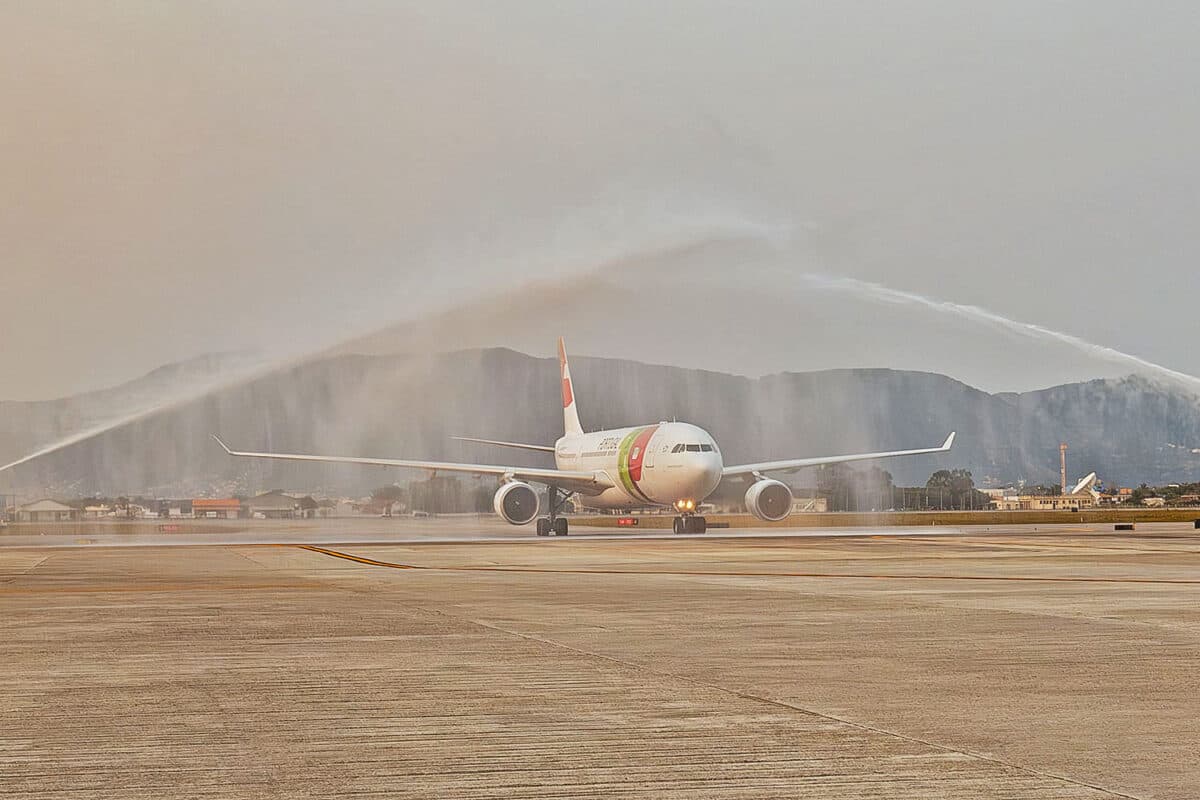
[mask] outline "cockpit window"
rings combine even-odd
[[[688,452],[716,452],[716,447],[712,444],[677,444],[669,451],[673,453]]]

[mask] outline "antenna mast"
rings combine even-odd
[[[1061,493],[1065,495],[1067,490],[1066,452],[1068,448],[1067,443],[1063,442],[1059,444],[1060,456],[1060,473]]]

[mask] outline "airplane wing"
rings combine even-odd
[[[722,473],[725,477],[767,472],[785,472],[797,470],[806,467],[865,460],[936,453],[950,451],[957,432],[951,432],[943,444],[937,447],[907,450],[797,459],[730,466],[724,468]]]
[[[613,485],[603,472],[561,470],[557,469],[408,460],[399,460],[359,457],[349,457],[238,451],[233,450],[214,434],[214,438],[230,456],[310,462],[343,463],[401,468],[434,472],[452,472],[477,475],[490,475],[557,486],[562,489],[589,494],[598,494]]]

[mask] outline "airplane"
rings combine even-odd
[[[234,451],[216,435],[212,436],[230,456],[295,461],[345,463],[497,477],[501,481],[492,503],[497,514],[512,525],[524,525],[536,519],[537,536],[568,535],[568,522],[561,512],[570,496],[579,495],[582,505],[597,509],[672,508],[676,513],[673,526],[675,534],[705,533],[707,522],[697,511],[723,478],[735,476],[751,480],[745,496],[746,507],[757,519],[777,523],[791,514],[793,497],[789,486],[767,474],[791,472],[808,467],[866,460],[947,452],[951,449],[956,434],[952,431],[941,446],[906,450],[792,459],[726,466],[714,437],[700,427],[682,422],[668,422],[587,433],[581,425],[563,338],[558,339],[558,349],[565,434],[552,446],[463,437],[457,440],[554,454],[555,468],[549,468],[242,451]],[[540,497],[531,484],[542,484],[549,488],[547,514],[541,517]]]

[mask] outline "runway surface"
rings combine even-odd
[[[11,547],[27,548],[153,546],[288,544],[356,544],[515,543],[538,541],[532,525],[512,526],[493,516],[471,516],[423,519],[401,518],[388,519],[348,518],[325,520],[232,520],[184,522],[175,526],[180,530],[162,530],[173,526],[151,521],[15,525],[0,532],[0,548]],[[620,529],[612,527],[591,527],[574,523],[569,538],[610,540],[715,538],[801,538],[923,536],[958,536],[970,533],[1005,535],[1040,533],[1072,534],[1077,533],[1103,534],[1113,532],[1112,523],[1041,525],[853,527],[805,528],[789,529],[780,527],[713,529],[702,535],[675,535],[668,529]],[[1179,531],[1191,528],[1178,523],[1142,523],[1137,526],[1141,531]]]
[[[439,522],[396,525],[271,525],[194,534],[93,532],[32,543],[0,533],[0,656],[7,675],[0,687],[0,797],[452,797],[1189,798],[1200,796],[1200,539],[1190,526],[1163,524],[1117,534],[1108,526],[729,532],[697,538],[611,532],[542,539],[488,523]]]

